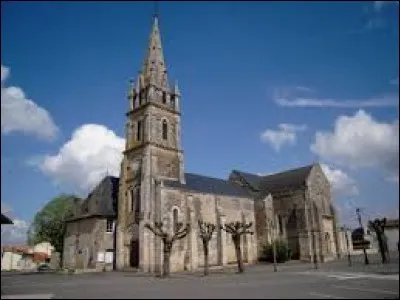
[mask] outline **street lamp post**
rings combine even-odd
[[[350,252],[350,248],[349,244],[350,244],[349,240],[348,231],[351,229],[347,228],[349,227],[343,226],[343,228],[342,228],[345,234],[346,240],[346,246],[347,252],[348,264],[350,268],[352,264]]]
[[[360,209],[358,208],[357,207],[356,212],[359,224],[362,230],[362,246],[364,257],[365,265],[367,265],[369,264],[369,260],[367,254],[365,246],[365,236],[364,227],[362,226],[362,222],[360,213]]]

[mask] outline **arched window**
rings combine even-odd
[[[130,190],[130,211],[133,211],[134,209],[135,202],[134,191],[132,190]]]
[[[326,254],[331,254],[331,242],[330,235],[329,233],[325,233],[325,246]]]
[[[141,208],[140,206],[141,200],[140,187],[137,187],[135,191],[135,201],[136,205],[135,206],[135,212],[138,213],[139,213]]]
[[[138,121],[137,124],[137,130],[136,135],[137,141],[141,141],[142,139],[142,130],[143,124],[142,124],[143,122],[142,121]]]
[[[144,96],[144,92],[145,91],[141,90],[140,89],[139,96],[138,103],[139,101],[138,105],[141,106],[143,102]]]
[[[179,209],[175,208],[173,210],[173,232],[175,233],[177,231],[178,219],[178,210]]]
[[[170,99],[170,107],[173,109],[175,109],[175,97],[173,94]]]
[[[162,94],[162,103],[165,104],[167,103],[167,94],[168,93],[164,92]]]
[[[165,141],[166,140],[168,139],[168,125],[166,120],[163,120],[162,125],[162,137]]]
[[[278,219],[279,233],[281,235],[283,235],[283,227],[282,216],[280,215],[278,215]]]

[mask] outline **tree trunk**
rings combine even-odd
[[[384,245],[384,242],[381,234],[379,234],[381,233],[377,234],[378,243],[379,247],[379,251],[381,255],[381,259],[383,264],[386,263],[387,259],[386,257],[386,253]]]
[[[244,271],[242,256],[240,245],[240,235],[238,238],[234,238],[233,240],[236,254],[238,266],[238,269],[239,273],[243,273]]]
[[[205,241],[203,241],[204,258],[204,274],[206,277],[209,273],[208,255],[208,243]]]
[[[170,260],[171,248],[172,248],[169,242],[165,242],[164,244],[163,259],[163,272],[162,276],[165,277],[169,276],[170,272]]]
[[[274,240],[273,243],[273,258],[274,272],[278,271],[277,270],[277,262],[276,247],[276,240]]]

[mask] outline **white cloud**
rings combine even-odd
[[[1,83],[6,80],[7,77],[8,79],[9,72],[9,68],[5,67],[6,66],[1,65]]]
[[[26,96],[21,88],[14,86],[6,87],[4,84],[8,77],[10,72],[8,67],[1,65],[1,132],[4,134],[8,134],[14,132],[22,132],[35,135],[40,138],[51,139],[55,138],[58,132],[58,128],[54,123],[49,113],[44,109],[31,100],[26,98]]]
[[[335,122],[333,132],[316,132],[315,141],[310,148],[312,152],[317,154],[322,158],[334,163],[356,168],[363,167],[378,167],[385,171],[389,177],[398,176],[399,166],[399,124],[397,120],[392,123],[381,123],[374,119],[363,110],[359,110],[354,116],[339,116]]]
[[[399,79],[397,76],[395,79],[394,77],[391,81],[390,79],[390,84],[397,86],[399,86]]]
[[[260,137],[262,142],[269,143],[275,151],[279,151],[282,146],[286,144],[289,145],[295,145],[297,132],[306,130],[306,125],[283,124],[279,124],[277,130],[267,129],[261,133]]]
[[[332,189],[332,193],[335,195],[355,196],[359,194],[359,191],[356,184],[355,180],[348,175],[348,174],[341,170],[330,166],[326,164],[321,164],[321,167],[325,174],[331,184]]]
[[[300,86],[296,86],[295,89],[301,92],[304,92],[309,93],[314,92],[314,89],[310,88],[311,87]]]
[[[7,204],[1,203],[1,212],[12,220],[14,224],[1,225],[1,244],[24,244],[26,243],[28,227],[30,227],[26,221],[13,217],[12,210]]]
[[[25,244],[27,240],[27,237],[28,225],[24,220],[18,219],[13,219],[13,224],[7,225],[2,225],[1,228],[1,243],[4,244]]]
[[[35,158],[30,163],[38,165],[41,171],[54,179],[57,184],[70,184],[82,191],[86,192],[93,188],[107,173],[114,176],[119,176],[120,168],[120,164],[123,156],[122,152],[125,146],[125,140],[117,135],[111,130],[102,125],[92,124],[85,124],[76,129],[73,133],[71,139],[64,144],[56,155],[47,155],[41,159]]]
[[[374,107],[389,107],[398,106],[399,102],[398,95],[388,95],[383,97],[364,100],[344,100],[340,101],[332,99],[314,98],[295,97],[291,98],[281,97],[275,97],[274,100],[279,106],[288,107],[308,107],[323,108],[327,107],[338,108],[351,108]]]
[[[393,175],[386,177],[386,180],[394,183],[399,184],[399,175],[397,174],[393,174]]]
[[[399,2],[399,1],[394,0],[396,1],[390,0],[392,1],[374,1],[374,4],[373,2],[375,12],[380,12],[384,6],[390,5],[393,4],[397,4],[398,6]]]

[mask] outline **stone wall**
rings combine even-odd
[[[333,235],[331,239],[334,241],[332,247],[335,251],[337,256],[337,248],[338,240],[337,236],[338,228],[335,228],[337,223],[335,219],[337,215],[331,210],[334,206],[332,201],[330,184],[322,170],[321,165],[316,164],[312,169],[308,178],[307,183],[308,190],[307,190],[309,199],[313,202],[313,207],[311,216],[313,217],[315,223],[316,237],[316,246],[319,260],[323,261],[325,257],[330,258],[326,254],[325,238],[326,234]],[[324,228],[324,215],[332,220],[331,224],[326,223]]]
[[[386,228],[385,230],[385,234],[387,238],[388,242],[388,247],[389,251],[398,251],[399,233],[399,228]]]
[[[97,261],[98,257],[98,253],[104,253],[108,250],[114,250],[114,234],[106,232],[106,228],[107,220],[103,218],[94,218],[89,218],[68,222],[66,228],[66,232],[64,241],[63,266],[67,268],[76,268],[81,269],[92,268],[96,268],[98,265]]]
[[[189,235],[174,244],[171,255],[171,271],[192,270],[202,266],[204,261],[202,241],[198,233],[198,227],[197,220],[200,219],[218,225],[228,222],[240,221],[253,222],[255,225],[254,210],[254,200],[245,198],[199,193],[163,187],[161,190],[161,211],[160,218],[168,229],[172,232],[173,216],[173,210],[177,209],[179,222],[188,223],[192,224],[192,229]],[[235,250],[230,237],[225,231],[216,230],[210,242],[209,253],[209,265],[225,265],[231,262],[236,262]],[[242,250],[244,261],[253,262],[257,259],[257,237],[249,235],[242,239]],[[155,252],[162,256],[162,248],[158,240],[153,246],[156,248]],[[163,258],[159,259],[148,263],[161,264]]]
[[[274,212],[276,220],[276,237],[287,241],[289,247],[290,247],[295,259],[304,259],[309,256],[309,240],[307,228],[307,222],[305,217],[304,202],[304,189],[288,189],[273,193],[273,200]],[[280,217],[281,222],[278,221]]]

